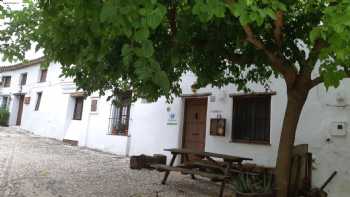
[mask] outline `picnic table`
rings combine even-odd
[[[231,174],[233,165],[236,164],[240,165],[244,161],[248,161],[253,159],[249,158],[235,156],[208,152],[192,150],[193,149],[184,149],[174,148],[170,149],[163,149],[172,153],[172,158],[169,165],[163,165],[161,164],[153,165],[153,167],[159,170],[165,171],[164,177],[161,184],[165,184],[169,175],[171,171],[176,171],[185,174],[191,175],[192,179],[195,179],[195,175],[197,175],[208,178],[214,181],[220,181],[221,183],[219,197],[223,196],[225,185]],[[179,156],[182,156],[183,162],[184,163],[178,166],[174,166],[174,163],[178,155]],[[195,156],[199,158],[198,160],[190,161],[190,156]]]

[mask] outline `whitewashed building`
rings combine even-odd
[[[16,126],[42,136],[50,137],[75,143],[81,146],[85,146],[123,155],[164,153],[163,148],[188,147],[209,151],[253,158],[256,163],[269,166],[274,166],[276,160],[279,140],[286,103],[286,88],[282,79],[272,79],[271,85],[268,90],[259,85],[250,85],[255,92],[251,94],[238,93],[234,85],[230,85],[220,89],[210,87],[202,88],[193,93],[191,87],[196,77],[189,73],[183,76],[182,87],[183,93],[181,97],[175,98],[173,103],[168,104],[164,98],[160,98],[157,102],[149,103],[143,100],[139,100],[133,104],[118,108],[106,101],[106,97],[100,97],[96,95],[85,97],[84,93],[77,91],[72,79],[59,77],[61,73],[60,65],[52,62],[46,71],[40,68],[40,63],[44,59],[40,58],[21,64],[0,67],[0,72],[2,83],[0,90],[0,104],[4,107],[8,107],[11,113],[9,122],[9,126]],[[314,156],[313,185],[320,186],[334,170],[340,172],[326,189],[332,197],[348,197],[350,193],[350,137],[348,133],[350,120],[350,81],[344,80],[339,88],[327,91],[322,85],[315,87],[310,94],[301,117],[296,138],[296,144],[309,144],[310,151]],[[214,128],[215,120],[218,126]]]

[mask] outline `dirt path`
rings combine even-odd
[[[164,186],[160,184],[162,174],[155,171],[142,170],[140,171],[129,170],[128,167],[129,162],[128,158],[83,148],[67,146],[56,140],[44,138],[19,132],[12,128],[0,128],[0,197],[113,197],[156,197],[189,196],[194,197],[201,196],[206,197],[218,195],[219,187],[205,180],[192,181],[189,177],[175,174],[169,177],[168,185]]]

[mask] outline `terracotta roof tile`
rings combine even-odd
[[[40,58],[33,59],[28,61],[12,65],[4,66],[0,66],[0,73],[2,72],[11,71],[24,68],[39,64],[43,62],[44,62],[44,57],[40,57]]]

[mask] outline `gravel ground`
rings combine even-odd
[[[13,128],[0,128],[0,197],[144,197],[201,196],[205,197],[218,196],[219,186],[203,179],[197,180],[192,180],[189,176],[185,176],[175,173],[170,174],[167,185],[160,185],[163,174],[155,171],[143,170],[130,170],[128,167],[129,162],[128,158],[85,148],[68,146],[59,141],[20,132]],[[228,193],[227,196],[233,196]]]

